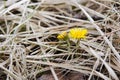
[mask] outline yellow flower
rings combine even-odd
[[[58,35],[57,38],[61,40],[65,40],[67,37],[67,33],[68,32],[64,31]]]
[[[70,29],[69,34],[68,34],[71,39],[82,39],[86,38],[86,35],[88,31],[86,30],[88,29],[82,28],[72,28],[74,29]]]

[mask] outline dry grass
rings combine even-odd
[[[0,72],[1,70],[0,76],[0,80],[5,80],[5,78],[2,79],[4,73],[6,75],[6,79],[7,80],[36,80],[36,76],[37,76],[48,70],[52,72],[55,80],[59,80],[55,71],[57,69],[63,69],[61,70],[67,69],[80,72],[85,75],[87,80],[119,80],[120,78],[120,45],[119,47],[120,41],[120,0],[37,0],[9,0],[3,1],[1,0],[0,3]],[[60,41],[56,38],[58,34],[62,31],[69,31],[70,28],[76,27],[87,28],[89,32],[85,40],[81,40],[77,48],[73,41],[69,47],[65,41]]]

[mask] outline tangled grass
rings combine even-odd
[[[46,71],[50,70],[55,80],[59,80],[57,74],[55,70],[59,69],[63,70],[68,69],[66,70],[76,71],[84,74],[87,80],[119,80],[120,78],[120,45],[119,47],[120,41],[120,0],[30,0],[9,0],[3,1],[1,0],[0,3],[0,73],[0,80],[36,80],[36,77]],[[69,47],[65,41],[59,41],[56,36],[63,31],[68,31],[73,27],[85,28],[88,30],[88,34],[85,40],[82,40],[78,43],[71,41]],[[77,48],[76,45],[77,44]]]

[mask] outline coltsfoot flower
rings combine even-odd
[[[68,32],[64,31],[58,35],[57,38],[60,40],[65,40],[67,37],[67,33]]]
[[[72,28],[74,29],[70,29],[69,34],[68,33],[69,38],[74,39],[82,39],[86,38],[86,35],[88,31],[86,30],[88,29],[82,28]]]

